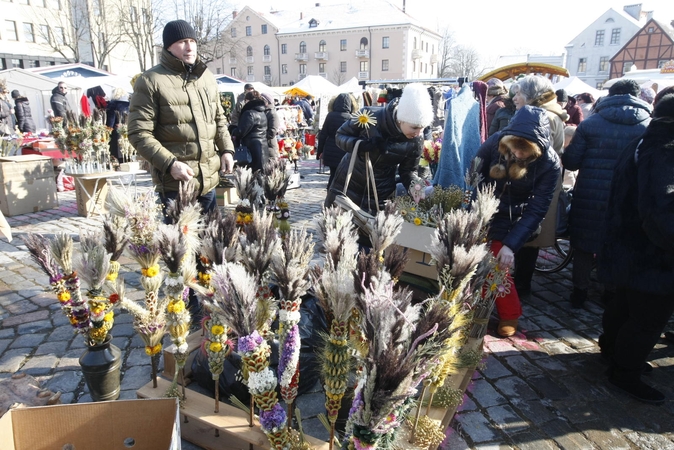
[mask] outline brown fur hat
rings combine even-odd
[[[490,168],[490,177],[494,179],[503,179],[506,175],[506,170],[511,179],[521,179],[526,175],[529,162],[542,156],[542,151],[538,145],[522,137],[511,135],[504,135],[499,142],[498,152],[503,156],[499,158],[499,162]],[[527,153],[526,161],[516,160],[511,153],[511,149],[516,149]],[[507,166],[504,165],[504,159]]]

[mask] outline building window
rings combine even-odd
[[[416,49],[417,47],[417,39],[415,36],[413,39],[413,49]]]
[[[607,72],[608,70],[609,57],[605,56],[601,57],[600,56],[599,68],[599,72]]]
[[[595,41],[594,45],[597,46],[603,46],[604,44],[604,40],[605,30],[597,30],[596,33],[595,37]]]
[[[267,34],[267,24],[262,24],[261,27],[261,34]]]
[[[299,45],[299,53],[306,53],[306,48],[307,50],[306,43],[303,41],[301,41]]]
[[[217,69],[216,67],[216,74],[220,75],[221,73],[222,75],[222,68],[218,67]]]
[[[230,76],[235,77],[236,77],[236,68],[232,67],[231,69],[230,67]]]
[[[415,72],[416,70],[416,61],[412,61],[412,72]]]
[[[33,25],[32,23],[23,23],[24,35],[24,40],[27,42],[35,42],[35,35]]]
[[[299,67],[299,73],[302,74],[306,74],[306,64],[300,64]]]
[[[266,76],[270,76],[271,74],[271,67],[269,66],[264,66],[264,75]]]
[[[320,22],[319,21],[315,19],[311,19],[309,22],[309,28],[313,28],[318,26]]]
[[[647,31],[648,34],[650,34],[654,33],[655,29],[654,31],[654,27],[649,27]]]
[[[368,47],[368,39],[364,37],[360,39],[360,50],[366,50]]]
[[[263,54],[266,56],[270,56],[270,47],[269,45],[265,45],[263,50]]]
[[[13,59],[11,60],[12,64],[12,67],[15,68],[23,68],[23,61],[20,59]]]
[[[347,49],[347,40],[345,39],[341,39],[340,42],[340,51],[346,51]]]
[[[578,67],[578,68],[577,72],[582,73],[586,72],[587,60],[587,58],[579,58]]]
[[[389,69],[389,60],[387,59],[383,59],[382,62],[381,70],[384,71],[388,71]]]
[[[288,72],[287,64],[282,64],[281,69],[281,73],[283,74],[287,74]]]
[[[231,35],[232,38],[236,38],[237,34],[236,32],[236,28],[232,27],[230,31]]]
[[[252,27],[250,26],[246,26],[245,28],[245,32],[246,36],[252,36]]]
[[[50,36],[49,26],[47,25],[40,25],[39,28],[38,39],[38,43],[44,44],[48,44],[51,41]]]
[[[610,44],[613,45],[618,45],[620,42],[621,29],[619,28],[616,28],[612,29]]]
[[[251,46],[248,46],[246,50],[246,54],[248,58],[249,57],[253,56],[253,50]]]
[[[426,42],[425,46],[425,50],[427,54],[428,52],[428,42]]]
[[[625,61],[623,64],[623,74],[629,72],[633,64],[633,62],[631,61]]]
[[[281,54],[287,54],[287,44],[283,43],[285,44],[281,44]]]
[[[388,36],[384,36],[383,38],[382,36],[382,48],[384,49],[388,49],[389,47],[389,38]]]
[[[250,75],[254,75],[254,67],[252,66],[247,66],[247,74]]]
[[[29,0],[18,0],[19,5],[20,4],[29,5]]]
[[[325,73],[326,64],[324,63],[319,63],[319,73]]]
[[[65,40],[65,31],[64,27],[55,27],[54,30],[54,38],[57,44],[60,45],[64,45],[66,41]]]
[[[346,73],[347,71],[347,62],[345,61],[341,61],[340,64],[340,72],[342,73]]]
[[[17,35],[16,22],[10,20],[6,20],[5,23],[6,33],[5,38],[8,40],[13,41],[17,41],[18,39]]]
[[[319,47],[318,51],[321,52],[326,52],[326,48],[327,46],[326,41],[322,40],[319,43]]]
[[[28,62],[28,66],[29,68],[33,68],[40,67],[39,60],[31,60],[29,61]]]
[[[360,71],[363,72],[368,72],[369,70],[369,61],[360,61]]]

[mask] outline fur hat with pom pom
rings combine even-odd
[[[431,99],[427,89],[420,83],[412,83],[405,86],[397,108],[396,117],[398,121],[406,122],[413,125],[426,127],[431,124],[433,117],[433,113]]]

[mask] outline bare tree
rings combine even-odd
[[[90,5],[87,0],[81,0],[86,6],[86,10],[88,14],[88,27],[93,63],[95,67],[102,68],[110,55],[120,43],[124,41],[126,37],[121,27],[121,15],[116,13],[115,3],[102,0],[93,0]]]
[[[437,73],[439,78],[449,77],[449,69],[452,52],[456,44],[453,32],[451,32],[447,26],[441,32],[442,37],[439,46],[438,68]]]
[[[332,76],[333,83],[338,86],[342,84],[346,81],[346,74],[336,67],[333,71]]]
[[[482,70],[480,66],[480,57],[476,50],[470,47],[458,45],[453,48],[449,62],[448,68],[446,72],[448,77],[466,77],[469,79],[474,79]]]
[[[157,33],[156,23],[154,17],[155,6],[152,0],[115,0],[115,8],[120,19],[119,25],[121,33],[124,37],[125,41],[133,48],[136,53],[141,72],[145,71],[155,65],[155,36]]]
[[[49,2],[49,8],[35,8],[38,19],[41,23],[36,29],[38,40],[42,45],[59,54],[70,63],[77,63],[81,61],[82,57],[80,49],[80,45],[85,39],[89,32],[86,17],[86,11],[81,11],[82,4],[68,0],[61,2]]]

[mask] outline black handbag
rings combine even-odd
[[[239,165],[247,165],[252,163],[252,156],[250,151],[247,146],[243,144],[239,144],[235,149],[233,157],[234,161]]]

